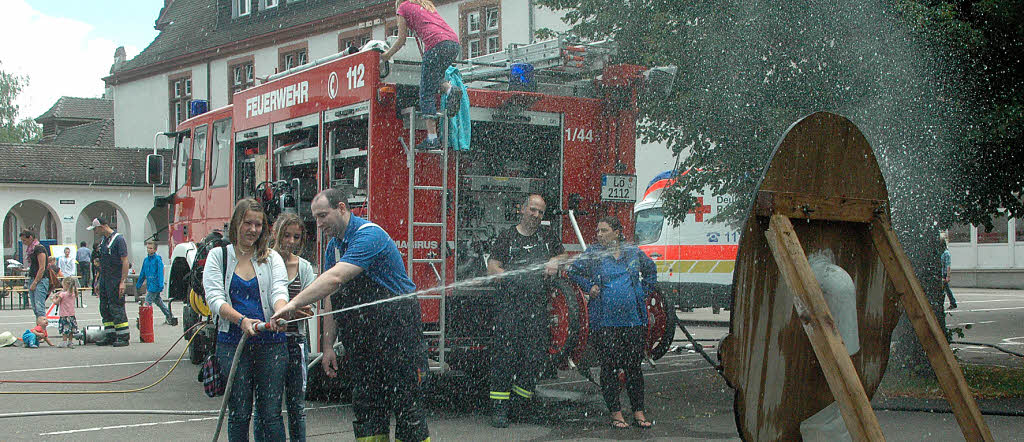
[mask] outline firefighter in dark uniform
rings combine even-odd
[[[492,403],[492,426],[500,428],[507,427],[509,402],[514,396],[523,400],[532,399],[536,381],[544,367],[544,356],[550,336],[549,331],[548,294],[546,277],[556,276],[566,255],[560,239],[551,229],[540,224],[547,206],[542,196],[533,193],[524,201],[520,210],[521,219],[519,223],[500,233],[493,242],[488,262],[488,275],[511,273],[498,281],[494,316],[489,397]],[[539,277],[542,270],[545,277]]]
[[[429,440],[429,433],[422,406],[421,377],[426,366],[419,301],[412,297],[336,314],[329,320],[325,317],[325,348],[334,344],[334,332],[344,346],[353,383],[352,395],[355,438],[360,441],[388,441],[391,413],[396,417],[396,440],[409,441]],[[330,238],[324,255],[324,272],[311,284],[274,315],[274,319],[289,319],[299,308],[330,296],[330,309],[337,309],[411,293],[416,290],[404,267],[402,256],[388,234],[379,226],[352,214],[347,208],[348,192],[329,188],[313,198],[311,209],[318,226]],[[335,353],[329,350],[324,353],[322,364],[328,376],[334,377],[338,368]]]
[[[108,222],[102,218],[95,218],[86,230],[92,230],[104,237],[94,251],[98,254],[99,270],[96,286],[99,293],[99,309],[104,329],[104,337],[96,345],[111,345],[115,347],[129,346],[129,325],[125,307],[125,281],[128,274],[129,264],[127,256],[127,246],[124,237],[109,226]]]

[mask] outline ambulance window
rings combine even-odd
[[[664,217],[662,208],[651,208],[641,210],[636,213],[635,228],[634,232],[636,241],[640,245],[648,244],[656,242],[660,237],[664,222]]]
[[[204,188],[205,182],[205,162],[207,138],[207,125],[199,126],[195,131],[195,141],[193,145],[191,173],[192,190],[200,190]]]
[[[188,167],[188,160],[190,152],[191,142],[191,135],[190,133],[177,139],[176,147],[175,148],[177,153],[175,158],[175,162],[174,166],[176,173],[175,189],[178,189],[184,186],[186,182]]]
[[[213,143],[211,157],[211,175],[210,179],[211,187],[225,187],[228,183],[231,128],[231,118],[216,121],[213,126]]]

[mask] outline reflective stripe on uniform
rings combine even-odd
[[[380,435],[375,435],[355,438],[357,442],[387,442],[390,440],[388,434],[378,434]]]
[[[514,392],[518,395],[520,395],[520,396],[528,399],[533,397],[534,393],[517,386],[513,385],[512,390]]]
[[[490,394],[490,399],[495,400],[506,400],[510,399],[511,392],[499,392],[491,391]]]

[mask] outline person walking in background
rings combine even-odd
[[[70,247],[65,247],[62,256],[57,259],[57,265],[64,277],[73,276],[77,276],[77,268],[75,258],[71,256],[71,251]]]
[[[287,338],[288,364],[285,379],[285,399],[288,416],[288,435],[290,441],[301,442],[306,440],[305,407],[305,400],[307,373],[306,360],[309,350],[308,337],[308,326],[306,322],[288,324],[285,333]],[[290,213],[280,214],[274,225],[271,247],[279,253],[285,265],[288,277],[288,289],[289,299],[293,298],[312,282],[315,278],[312,265],[298,254],[303,250],[306,234],[305,225],[297,215]],[[304,316],[312,316],[312,307],[307,306],[301,311]]]
[[[58,330],[64,340],[57,347],[74,348],[73,335],[77,332],[76,305],[76,301],[78,294],[78,280],[74,277],[65,277],[62,281],[63,288],[57,295],[58,312],[59,312]]]
[[[25,261],[30,265],[26,280],[26,284],[29,294],[29,298],[36,318],[42,317],[45,321],[46,307],[45,303],[48,297],[50,288],[50,282],[47,272],[47,256],[46,248],[39,243],[34,232],[29,229],[25,229],[19,235],[25,250]]]
[[[951,290],[950,283],[951,255],[948,249],[948,241],[946,237],[940,234],[939,245],[942,251],[940,258],[941,262],[941,277],[943,286],[944,296],[949,298],[950,304],[949,309],[957,309],[957,303]]]
[[[442,87],[447,91],[452,87],[448,82],[443,82],[447,68],[455,61],[461,52],[458,34],[441,18],[432,0],[396,0],[395,4],[398,17],[398,38],[394,45],[380,57],[384,61],[388,60],[404,46],[408,33],[408,29],[412,29],[423,44],[422,64],[419,94],[420,112],[426,120],[428,134],[426,139],[415,147],[419,149],[437,149],[441,144],[437,136],[437,117],[436,96]],[[460,103],[462,92],[457,90],[450,93],[448,107],[452,108]]]
[[[80,276],[79,282],[82,287],[90,287],[91,285],[92,268],[91,264],[92,258],[92,249],[88,248],[86,242],[82,240],[76,253],[77,269],[76,274]]]
[[[100,312],[104,328],[104,337],[95,344],[99,346],[111,345],[118,347],[128,346],[130,341],[129,323],[125,309],[125,283],[128,273],[127,245],[123,236],[110,227],[108,222],[101,218],[94,218],[87,230],[94,230],[104,237],[96,249],[99,254],[100,271],[97,284],[100,301]]]
[[[162,311],[165,316],[165,320],[164,324],[169,324],[173,325],[175,322],[173,314],[169,307],[165,305],[162,299],[162,293],[164,286],[164,265],[160,256],[156,254],[157,244],[152,240],[147,240],[145,244],[147,252],[147,256],[144,260],[136,282],[136,290],[141,289],[144,282],[146,283],[146,293],[145,302],[156,306]]]
[[[645,304],[646,288],[656,284],[657,270],[655,263],[640,249],[630,244],[625,244],[620,221],[614,215],[599,219],[597,234],[598,244],[591,247],[569,267],[569,275],[589,296],[588,308],[590,329],[595,333],[595,350],[601,361],[600,377],[602,393],[610,413],[610,425],[615,429],[629,428],[621,412],[618,370],[625,371],[626,387],[633,413],[634,424],[640,428],[649,428],[653,425],[644,415],[644,381],[641,369],[646,334],[647,316]]]

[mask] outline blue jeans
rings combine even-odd
[[[301,442],[306,440],[305,411],[305,398],[307,375],[307,355],[306,340],[304,336],[288,336],[287,348],[288,356],[288,363],[284,382],[285,382],[286,405],[288,416],[288,428],[289,440],[295,442]]]
[[[173,317],[171,310],[165,305],[161,297],[161,293],[157,292],[148,292],[147,290],[146,301],[148,303],[156,306],[164,313],[166,321],[170,321]]]
[[[421,113],[426,116],[433,116],[438,113],[435,101],[447,69],[457,58],[461,50],[461,46],[456,41],[442,41],[423,54],[419,95]]]
[[[30,292],[29,296],[33,311],[36,317],[45,317],[47,308],[46,305],[46,301],[49,295],[50,282],[48,277],[44,276],[36,285],[36,289]],[[26,288],[31,287],[31,278],[27,282]]]
[[[231,396],[228,400],[228,441],[248,441],[250,419],[253,415],[253,403],[255,398],[255,416],[253,420],[254,441],[285,441],[285,431],[281,411],[281,405],[288,354],[285,343],[246,343],[239,359],[232,386]],[[227,343],[217,342],[216,353],[222,372],[226,376],[229,372],[236,347]]]

